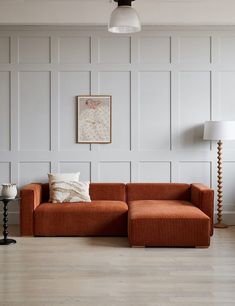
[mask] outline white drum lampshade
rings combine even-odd
[[[123,0],[119,0],[118,3],[118,7],[114,9],[114,10],[111,15],[108,27],[108,31],[114,33],[132,33],[141,31],[141,24],[140,19],[137,12],[134,8],[131,7],[131,2],[134,0],[127,1]]]
[[[221,140],[231,140],[235,139],[235,121],[206,121],[204,125],[204,134],[203,138],[206,140],[212,140],[216,141]]]

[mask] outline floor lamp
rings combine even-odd
[[[204,134],[203,138],[206,140],[217,141],[217,223],[213,226],[216,228],[225,228],[228,226],[222,222],[223,213],[223,203],[222,199],[223,195],[222,188],[222,145],[224,140],[231,140],[235,139],[235,121],[207,121],[204,125]]]

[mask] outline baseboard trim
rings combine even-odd
[[[235,211],[229,212],[225,211],[224,213],[223,211],[223,222],[228,225],[235,225]],[[17,212],[9,212],[8,214],[9,224],[19,224],[19,213]],[[216,212],[214,215],[214,220],[216,223],[217,217]],[[4,223],[3,222],[0,214],[0,224]]]

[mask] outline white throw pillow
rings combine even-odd
[[[52,203],[75,202],[91,202],[91,200],[89,194],[89,182],[64,181],[55,181],[51,183],[51,189]]]
[[[61,181],[74,181],[79,182],[80,172],[75,172],[77,173],[48,173],[49,185],[50,197],[49,201],[51,201],[52,197],[51,196],[51,184],[52,182]]]

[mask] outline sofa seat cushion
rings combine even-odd
[[[35,223],[34,231],[36,236],[120,236],[127,235],[127,217],[128,207],[126,203],[121,201],[92,201],[88,203],[81,202],[79,203],[64,203],[60,204],[44,203],[40,204],[36,209],[34,213]]]
[[[208,246],[210,242],[210,221],[209,217],[196,207],[191,204],[190,202],[177,200],[141,200],[137,201],[133,201],[129,202],[129,209],[128,226],[129,238],[131,245],[136,246]]]

